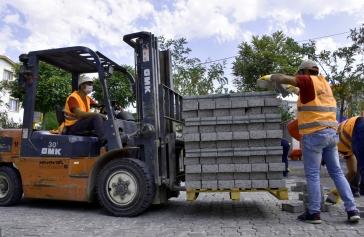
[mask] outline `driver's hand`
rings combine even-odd
[[[104,114],[100,114],[103,119],[103,120],[107,120],[107,116]]]

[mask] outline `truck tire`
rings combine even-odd
[[[10,206],[14,205],[18,203],[22,196],[23,192],[22,187],[22,183],[20,175],[18,170],[12,167],[5,166],[1,166],[3,167],[0,167],[0,206]]]
[[[118,158],[107,163],[102,169],[99,174],[96,187],[98,200],[99,200],[100,204],[108,214],[121,217],[131,217],[139,215],[147,209],[153,201],[156,191],[156,187],[153,174],[145,163],[139,160],[131,158]]]

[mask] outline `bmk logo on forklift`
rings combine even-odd
[[[48,155],[61,155],[61,150],[60,148],[56,148],[58,143],[59,142],[49,142],[47,148],[42,148],[41,153],[41,154]]]

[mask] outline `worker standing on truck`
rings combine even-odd
[[[85,131],[90,131],[95,130],[98,136],[99,140],[101,146],[105,146],[107,142],[105,132],[103,126],[103,120],[107,120],[106,115],[100,113],[94,112],[90,112],[90,107],[98,107],[98,104],[92,99],[87,95],[92,93],[94,81],[89,77],[83,77],[78,79],[78,90],[73,92],[66,100],[65,109],[65,126],[68,126],[70,133],[81,133]]]
[[[323,158],[326,164],[328,172],[333,180],[343,200],[348,220],[353,222],[360,221],[360,215],[356,207],[352,192],[340,166],[338,150],[337,146],[339,138],[337,131],[338,124],[336,120],[336,101],[329,85],[324,76],[318,75],[319,69],[316,63],[311,60],[306,60],[300,64],[294,76],[279,74],[265,75],[257,80],[271,81],[281,84],[287,84],[286,89],[298,95],[297,107],[298,111],[298,126],[299,132],[302,136],[302,152],[309,199],[308,208],[306,212],[298,216],[298,219],[305,222],[316,224],[321,223],[321,216],[320,218],[321,206],[320,171],[321,159]]]

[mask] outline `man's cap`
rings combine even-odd
[[[299,71],[299,70],[303,69],[307,69],[317,71],[319,71],[316,62],[315,62],[311,60],[306,60],[302,62],[295,73],[293,74],[296,75],[297,75]]]
[[[78,88],[82,83],[89,82],[93,82],[93,78],[92,80],[91,78],[86,76],[87,77],[83,77],[78,79]]]

